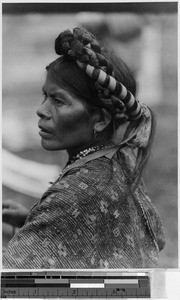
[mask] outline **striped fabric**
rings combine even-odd
[[[106,87],[123,102],[126,108],[127,114],[130,118],[131,120],[135,120],[139,118],[141,116],[142,112],[140,103],[137,101],[130,91],[128,91],[124,85],[111,76],[107,74],[102,70],[88,64],[83,63],[77,60],[77,63],[80,68],[85,71],[87,75],[93,79],[95,81],[96,81],[104,87]]]

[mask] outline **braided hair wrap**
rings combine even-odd
[[[114,77],[113,67],[110,63],[105,56],[101,47],[93,35],[83,28],[76,28],[72,30],[74,31],[67,30],[63,32],[56,38],[55,43],[55,50],[58,55],[70,56],[77,64],[94,82],[96,87],[99,94],[99,99],[105,99],[109,98],[114,104],[116,101],[116,106],[118,109],[116,115],[116,119],[120,119],[121,123],[128,120],[136,120],[140,118],[142,114],[142,108],[138,100],[136,100],[132,93],[126,89],[126,87]]]

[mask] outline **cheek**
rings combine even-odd
[[[67,130],[70,134],[70,132],[74,132],[80,129],[87,129],[91,127],[90,117],[88,113],[87,112],[82,110],[79,110],[77,111],[59,115],[57,121],[56,126],[57,132],[62,132],[63,130],[64,134]]]

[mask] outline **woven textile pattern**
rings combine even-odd
[[[123,163],[120,165],[115,154],[111,160],[104,156],[90,161],[82,166],[72,169],[63,176],[57,179],[48,191],[36,205],[31,210],[24,226],[18,231],[10,242],[3,258],[3,267],[7,269],[11,268],[16,269],[32,269],[91,268],[153,268],[157,266],[159,252],[164,246],[164,233],[160,217],[154,206],[144,191],[142,183],[133,195],[129,188],[129,182],[131,175],[132,163],[130,158],[122,150],[120,156]]]

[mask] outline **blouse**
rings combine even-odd
[[[95,152],[65,168],[63,172],[42,197],[40,201],[32,207],[23,227],[19,229],[9,243],[3,258],[3,268],[24,269],[70,269],[135,268],[157,268],[159,252],[164,246],[165,242],[163,225],[160,217],[155,207],[146,193],[142,181],[133,193],[131,189],[132,172],[134,165],[133,158],[124,150],[117,151],[116,147],[110,149],[102,150]]]

